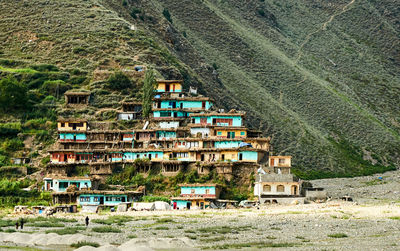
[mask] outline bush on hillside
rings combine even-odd
[[[48,80],[44,82],[42,86],[42,90],[46,93],[45,94],[56,96],[59,96],[71,88],[70,84],[65,83],[63,80]]]
[[[25,108],[27,103],[27,88],[13,77],[11,76],[0,80],[0,109],[4,111],[8,111],[12,110]]]
[[[34,65],[29,68],[31,68],[38,71],[42,72],[51,71],[59,71],[58,67],[54,65],[46,64],[40,64],[38,65]]]
[[[172,19],[168,9],[164,9],[163,12],[164,17],[171,23],[172,23]]]
[[[132,82],[126,75],[119,71],[117,72],[116,72],[108,78],[108,80],[107,87],[113,90],[121,90],[123,89],[132,87]]]

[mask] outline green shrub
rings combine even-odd
[[[171,200],[167,197],[159,196],[143,196],[142,199],[144,202],[148,202],[163,201],[169,203],[170,203]]]
[[[20,139],[16,138],[11,138],[13,139],[8,139],[4,140],[4,141],[1,146],[4,151],[11,152],[17,151],[21,150],[24,146],[24,144]]]
[[[27,224],[28,226],[37,227],[65,227],[65,225],[61,223],[47,222],[37,222],[33,223]]]
[[[172,23],[172,19],[168,9],[164,9],[163,12],[164,17],[171,23]]]
[[[105,226],[103,227],[96,227],[92,228],[93,233],[94,232],[103,233],[121,233],[121,230],[116,228],[114,228],[110,226]]]
[[[337,233],[333,234],[329,234],[328,237],[335,238],[344,238],[348,237],[348,235],[343,233]]]
[[[15,109],[21,109],[26,107],[27,101],[27,90],[26,86],[21,83],[11,76],[0,80],[0,108],[4,111],[9,111]]]
[[[0,126],[0,136],[15,136],[19,133],[21,132],[21,124],[20,122],[16,122],[14,123],[1,123]]]
[[[137,8],[132,8],[131,12],[130,13],[131,17],[135,19],[137,18],[137,15],[141,13],[141,10]]]
[[[132,87],[132,82],[126,75],[119,71],[117,72],[116,72],[108,78],[108,80],[107,87],[113,90],[121,90],[123,89]]]
[[[60,96],[61,95],[68,90],[71,89],[71,85],[67,83],[66,83],[62,80],[48,80],[44,82],[42,86],[42,89],[46,95]]]
[[[79,248],[85,246],[89,246],[96,247],[96,248],[100,246],[100,244],[95,242],[81,241],[79,241],[79,242],[71,244],[70,246],[74,248]]]
[[[133,220],[133,217],[129,216],[121,216],[115,215],[117,216],[111,216],[107,218],[109,219],[95,219],[91,221],[94,223],[110,225],[113,224],[122,225],[127,222],[129,222]]]
[[[74,234],[79,233],[81,231],[87,229],[84,227],[67,227],[62,229],[58,229],[46,230],[45,232],[46,234],[51,233],[55,233],[59,235]]]
[[[30,67],[33,69],[41,72],[52,71],[56,72],[59,71],[58,67],[54,65],[46,64],[41,64],[37,65],[34,65]]]

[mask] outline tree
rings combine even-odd
[[[0,107],[3,111],[8,110],[13,110],[18,109],[25,108],[27,101],[27,88],[21,83],[11,76],[8,77],[1,80],[0,81]]]
[[[172,19],[170,13],[168,9],[164,9],[163,12],[164,17],[171,23],[172,23]]]
[[[132,86],[132,83],[130,79],[126,75],[119,71],[117,72],[116,72],[112,75],[109,77],[107,86],[111,89],[116,90],[120,90],[128,88]]]
[[[143,86],[143,117],[148,118],[150,114],[151,110],[152,100],[154,96],[154,93],[156,81],[152,70],[148,70],[145,75]]]

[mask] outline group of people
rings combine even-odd
[[[19,218],[21,219],[17,220],[15,225],[17,230],[19,227],[19,225],[22,230],[25,222],[26,221],[22,218]]]

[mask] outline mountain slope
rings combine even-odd
[[[220,107],[241,109],[248,112],[248,123],[254,128],[263,130],[265,135],[272,135],[275,153],[293,155],[297,173],[306,178],[357,175],[387,170],[400,165],[400,98],[399,7],[396,1],[363,1],[357,0],[335,1],[312,1],[300,3],[296,1],[223,1],[129,0],[51,1],[36,0],[11,3],[2,2],[0,7],[10,11],[1,13],[0,29],[2,50],[0,56],[5,59],[23,60],[21,64],[52,63],[64,68],[78,68],[88,72],[88,77],[95,81],[96,71],[129,68],[136,64],[145,64],[156,69],[164,78],[184,78],[186,89],[191,85],[199,87],[201,92],[214,98]],[[171,16],[172,24],[163,15],[167,9]],[[133,32],[132,25],[139,29]]]
[[[398,9],[394,1],[381,2],[351,1],[328,2],[316,1],[301,4],[296,1],[287,1],[283,4],[278,1],[251,1],[245,5],[240,1],[171,1],[162,1],[162,8],[167,8],[172,16],[173,26],[184,33],[197,54],[210,64],[216,63],[218,72],[225,89],[230,91],[231,96],[225,98],[239,101],[241,108],[250,111],[252,124],[258,126],[260,122],[267,134],[272,134],[278,153],[295,155],[295,165],[304,169],[327,169],[345,173],[354,173],[358,169],[375,168],[367,162],[399,165],[399,120],[400,110],[396,100],[400,100],[399,64],[398,25],[393,17]],[[187,58],[191,56],[176,50],[177,57],[194,67],[196,63]],[[218,93],[213,86],[208,86],[209,94]],[[153,1],[153,8],[159,8],[159,1]]]

